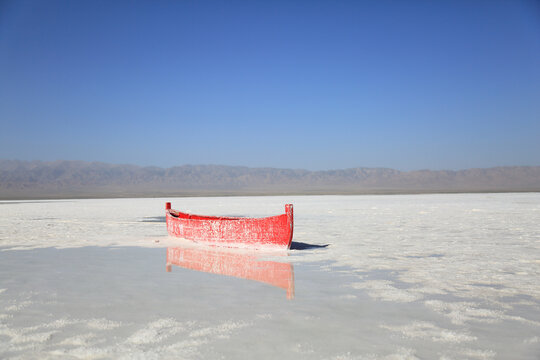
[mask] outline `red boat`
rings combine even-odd
[[[277,216],[262,218],[223,217],[194,215],[171,209],[171,203],[166,202],[166,222],[169,235],[199,242],[215,245],[231,247],[271,248],[290,249],[293,235],[293,208],[292,204],[285,205],[285,213]]]
[[[294,277],[293,266],[289,263],[284,263],[272,261],[266,261],[258,260],[255,254],[237,253],[238,250],[231,250],[214,248],[167,247],[166,268],[166,272],[171,272],[173,265],[188,269],[204,272],[236,277],[260,282],[284,289],[287,295],[287,299],[294,299]]]

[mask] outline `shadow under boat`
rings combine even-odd
[[[311,244],[307,243],[299,242],[292,241],[290,248],[290,250],[307,250],[316,249],[325,248],[329,246],[329,244],[317,245],[319,244]]]
[[[179,247],[167,247],[166,268],[167,273],[172,271],[172,265],[188,269],[257,281],[284,289],[286,292],[287,299],[294,299],[294,274],[293,265],[289,263],[263,260],[259,260],[260,256],[268,254],[265,253],[242,252],[225,248],[198,246],[191,247],[185,246]]]

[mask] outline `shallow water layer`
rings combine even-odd
[[[266,216],[281,213],[286,202],[295,204],[294,250],[287,252],[255,252],[210,248],[167,237],[163,214],[164,199],[122,199],[0,203],[0,358],[202,358],[371,359],[539,359],[540,351],[540,194],[464,194],[454,195],[340,196],[201,198],[172,199],[173,207],[196,213],[215,215]]]

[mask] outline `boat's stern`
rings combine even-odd
[[[293,205],[294,204],[286,204],[285,207],[285,213],[287,217],[287,224],[289,231],[287,249],[290,249],[292,242],[294,226]]]

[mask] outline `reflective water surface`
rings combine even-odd
[[[254,251],[249,252],[244,250],[213,247],[209,247],[202,245],[193,245],[195,246],[173,247],[167,247],[166,266],[167,273],[172,271],[172,265],[188,269],[204,272],[217,274],[262,282],[285,290],[288,299],[294,298],[294,273],[292,264],[280,262],[259,260],[258,258],[265,254]],[[286,252],[279,254],[287,256]]]

